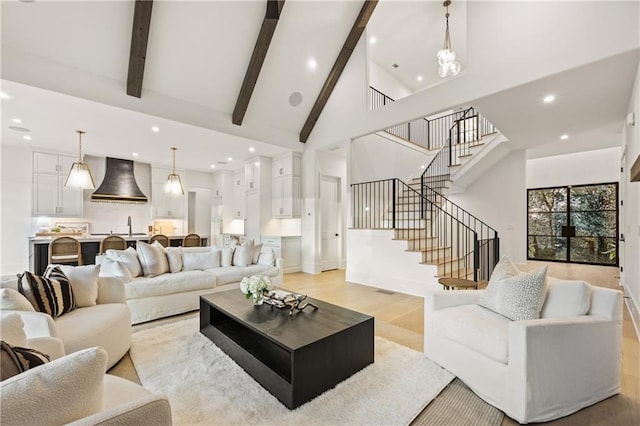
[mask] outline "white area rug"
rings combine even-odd
[[[379,337],[375,338],[375,362],[335,387],[295,410],[289,410],[255,381],[207,338],[199,332],[199,318],[192,318],[135,332],[130,354],[143,386],[153,392],[169,395],[174,425],[213,424],[225,425],[236,424],[254,424],[265,425],[296,424],[405,425],[410,423],[431,400],[453,379],[453,375],[426,358],[423,354]]]

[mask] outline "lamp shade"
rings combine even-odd
[[[165,186],[165,192],[174,195],[184,195],[183,187],[179,175],[175,173],[170,173],[167,182]]]
[[[83,162],[74,162],[70,170],[65,183],[65,187],[76,187],[86,189],[95,189],[95,184],[89,168],[87,164]]]

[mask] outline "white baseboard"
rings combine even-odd
[[[625,297],[626,306],[632,320],[638,340],[640,340],[640,313],[638,309],[638,305],[635,302],[631,296]]]
[[[419,297],[424,297],[425,289],[430,286],[424,281],[417,281],[398,278],[397,276],[384,276],[369,274],[365,272],[355,271],[351,269],[347,269],[346,274],[346,281],[400,293],[407,294]],[[441,288],[438,284],[437,288]]]

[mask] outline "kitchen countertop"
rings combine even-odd
[[[99,235],[94,235],[80,236],[71,236],[77,239],[81,242],[99,242],[109,234]],[[125,240],[130,241],[146,240],[150,238],[150,235],[146,234],[138,234],[134,233],[130,238],[127,234],[112,234],[123,237]],[[44,243],[48,242],[52,240],[57,237],[49,236],[32,236],[28,238],[30,242],[38,243],[40,242]],[[185,235],[166,235],[171,239],[182,239]],[[209,238],[209,235],[201,235],[201,238]],[[65,236],[65,234],[61,234],[58,236]]]

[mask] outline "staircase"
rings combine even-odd
[[[448,136],[438,152],[421,176],[410,179],[407,184],[399,178],[352,184],[353,229],[393,229],[393,239],[406,241],[406,252],[421,252],[421,264],[437,265],[437,277],[451,277],[471,279],[475,281],[488,279],[499,258],[499,240],[497,231],[445,197],[454,185],[451,178],[454,169],[461,166],[483,148],[482,137],[495,130],[492,125],[472,108],[455,113],[454,120],[447,116],[453,123],[448,132]],[[393,128],[395,134],[399,126]]]

